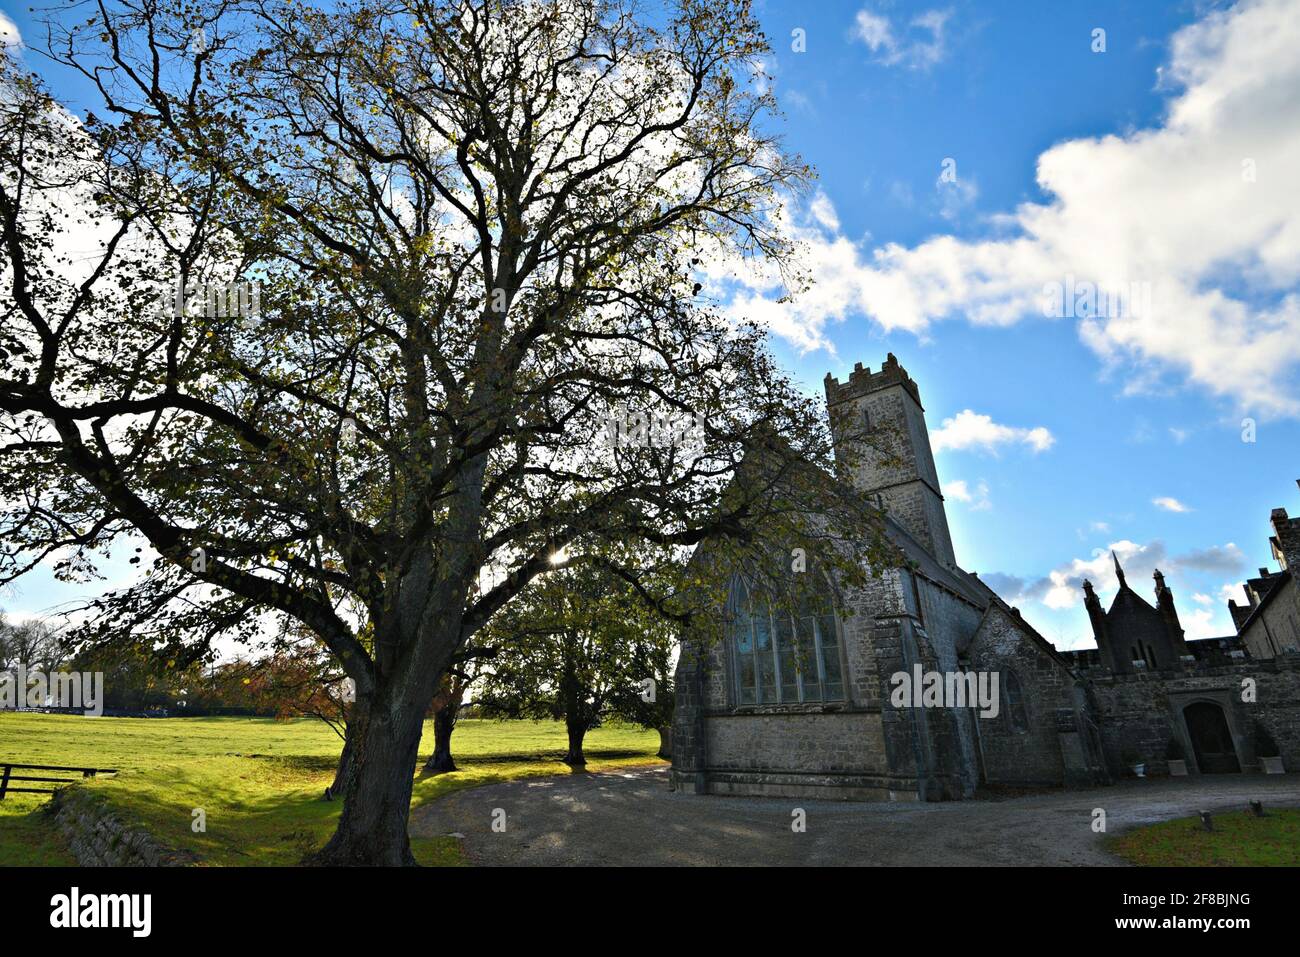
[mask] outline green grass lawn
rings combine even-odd
[[[1213,815],[1213,831],[1203,831],[1197,818],[1182,818],[1136,829],[1117,836],[1109,843],[1111,851],[1134,864],[1151,866],[1300,866],[1300,809],[1267,810],[1265,818],[1256,818],[1247,811],[1234,811]]]
[[[320,799],[331,780],[342,741],[315,718],[285,722],[250,718],[194,718],[160,719],[93,718],[0,712],[0,759],[22,763],[120,768],[118,776],[98,778],[83,785],[101,792],[123,820],[140,823],[169,846],[191,850],[209,865],[292,865],[331,835],[342,804]],[[455,790],[522,777],[571,772],[559,760],[567,749],[564,725],[554,722],[460,720],[452,741],[459,772],[415,778],[413,807]],[[0,802],[0,866],[74,864],[49,816],[40,812],[47,796],[15,794]],[[624,765],[657,763],[658,733],[612,725],[589,732],[585,745],[588,772]],[[413,850],[421,863],[443,865],[460,863],[458,842],[452,837],[413,840]],[[206,810],[206,833],[194,833],[190,826],[194,808]],[[427,723],[424,744],[432,749],[432,722]]]

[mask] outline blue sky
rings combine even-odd
[[[1151,334],[1118,329],[1089,341],[1076,318],[1049,319],[989,295],[948,294],[919,321],[891,307],[888,295],[861,294],[865,279],[839,281],[827,298],[850,302],[841,311],[813,306],[786,320],[795,330],[772,338],[780,357],[814,391],[828,371],[843,379],[857,360],[875,368],[891,350],[919,383],[932,436],[967,409],[963,422],[1011,429],[957,429],[937,458],[959,561],[993,582],[1051,639],[1068,648],[1092,644],[1076,583],[1090,574],[1108,602],[1115,581],[1095,557],[1118,544],[1134,587],[1149,594],[1153,565],[1170,575],[1185,627],[1194,636],[1231,633],[1223,591],[1270,562],[1268,512],[1279,505],[1300,513],[1300,443],[1294,351],[1278,362],[1237,355],[1235,337],[1263,327],[1300,339],[1296,312],[1267,313],[1298,287],[1294,247],[1282,255],[1286,264],[1261,282],[1250,266],[1258,239],[1295,226],[1295,185],[1259,160],[1249,208],[1278,205],[1272,224],[1173,273],[1195,292],[1216,286],[1244,305],[1247,314],[1185,317],[1172,296]],[[767,2],[759,13],[775,51],[765,68],[783,110],[785,143],[818,169],[820,200],[833,208],[835,227],[820,233],[853,244],[859,273],[899,275],[923,286],[935,271],[907,260],[928,244],[950,268],[968,273],[981,267],[940,255],[943,237],[954,237],[976,261],[987,245],[1025,233],[1005,220],[1023,203],[1059,210],[1075,181],[1109,168],[1117,188],[1106,193],[1119,239],[1137,248],[1187,224],[1162,222],[1162,211],[1192,184],[1208,192],[1238,189],[1239,162],[1208,172],[1178,158],[1198,155],[1199,137],[1240,138],[1239,156],[1295,159],[1295,110],[1255,123],[1176,116],[1175,105],[1190,87],[1233,94],[1242,66],[1231,58],[1235,31],[1249,39],[1300,20],[1296,3],[1242,5],[1144,2],[1054,3]],[[1178,194],[1135,188],[1131,169],[1146,140],[1164,135]],[[1101,142],[1115,136],[1117,146],[1065,163],[1045,190],[1036,175],[1041,154],[1060,144]],[[1096,223],[1083,222],[1076,237],[1068,211],[1052,227],[1048,260],[1071,273],[1070,243],[1089,245]],[[1274,86],[1300,100],[1296,71],[1280,52],[1260,49],[1257,68],[1276,71]],[[1158,314],[1167,267],[1143,260],[1126,277],[1153,283]],[[1214,231],[1224,208],[1210,202],[1183,215]],[[894,243],[902,249],[889,269],[874,268],[873,253]],[[945,159],[953,159],[960,189],[939,180]],[[1054,441],[1039,451],[1024,431],[1042,428]],[[994,320],[976,323],[967,316],[993,301]],[[1242,442],[1242,420],[1255,418],[1257,442]],[[1096,28],[1105,29],[1105,52],[1093,52]],[[796,29],[805,30],[805,51],[792,50]],[[1167,346],[1166,339],[1190,340],[1190,350]]]
[[[844,378],[857,360],[874,367],[893,351],[921,386],[959,561],[992,583],[1062,648],[1092,645],[1077,582],[1088,575],[1108,602],[1114,587],[1107,550],[1123,555],[1131,584],[1149,595],[1152,566],[1166,571],[1190,636],[1229,634],[1225,592],[1270,561],[1268,511],[1280,505],[1300,514],[1300,192],[1293,181],[1300,150],[1300,0],[1217,3],[864,2],[759,0],[759,16],[775,49],[756,82],[772,84],[781,107],[784,142],[820,172],[814,191],[790,205],[818,284],[789,305],[757,278],[729,288],[731,308],[771,325],[773,348],[809,391],[819,391],[827,371]],[[1152,292],[1150,309],[1104,318],[1047,317],[1041,304],[1043,284],[1071,277],[1108,285],[1142,283]],[[84,591],[33,577],[0,604],[18,615],[38,614]],[[3,9],[24,36],[39,36],[25,7]],[[52,76],[55,91],[75,101],[77,88]],[[1256,442],[1242,441],[1245,418],[1255,422]]]

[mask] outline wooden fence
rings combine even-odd
[[[80,774],[80,778],[92,778],[99,774],[116,774],[118,769],[33,765],[2,763],[0,767],[0,800],[4,799],[6,793],[52,793],[60,786],[67,786],[76,782],[77,778],[64,776],[58,777],[13,774],[14,771],[34,771],[72,773]],[[10,782],[41,783],[55,785],[50,787],[13,786]]]

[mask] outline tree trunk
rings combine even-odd
[[[585,766],[586,762],[583,752],[583,744],[586,728],[584,723],[569,718],[566,722],[568,737],[568,751],[563,759],[564,763],[574,767]]]
[[[335,777],[332,784],[326,788],[324,796],[326,801],[331,801],[343,795],[347,778],[351,771],[353,763],[353,732],[350,723],[345,729],[344,745],[339,760]]]
[[[325,847],[304,859],[305,864],[325,866],[415,866],[416,862],[411,852],[407,828],[414,773],[423,721],[423,707],[400,708],[394,716],[387,707],[380,705],[357,712],[350,724],[353,740],[352,770],[344,783],[344,806],[335,833]]]
[[[458,771],[453,759],[450,746],[459,707],[459,703],[453,700],[449,700],[435,712],[434,721],[435,744],[433,753],[424,766],[425,771],[434,774]]]
[[[658,730],[660,737],[660,747],[657,756],[666,759],[671,759],[672,728],[670,727],[660,727]]]

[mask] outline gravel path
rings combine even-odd
[[[1249,799],[1262,799],[1266,807],[1300,806],[1300,774],[1211,776],[1131,782],[1091,791],[1055,792],[1008,799],[937,803],[851,803],[794,799],[679,795],[668,790],[666,769],[660,767],[593,774],[577,774],[491,785],[455,793],[413,813],[412,832],[421,835],[460,834],[469,861],[479,865],[1111,865],[1123,862],[1105,853],[1091,826],[1093,808],[1105,808],[1109,833],[1207,809],[1243,809]],[[806,833],[792,832],[793,808],[806,811]],[[505,811],[505,832],[492,831],[495,808]]]

